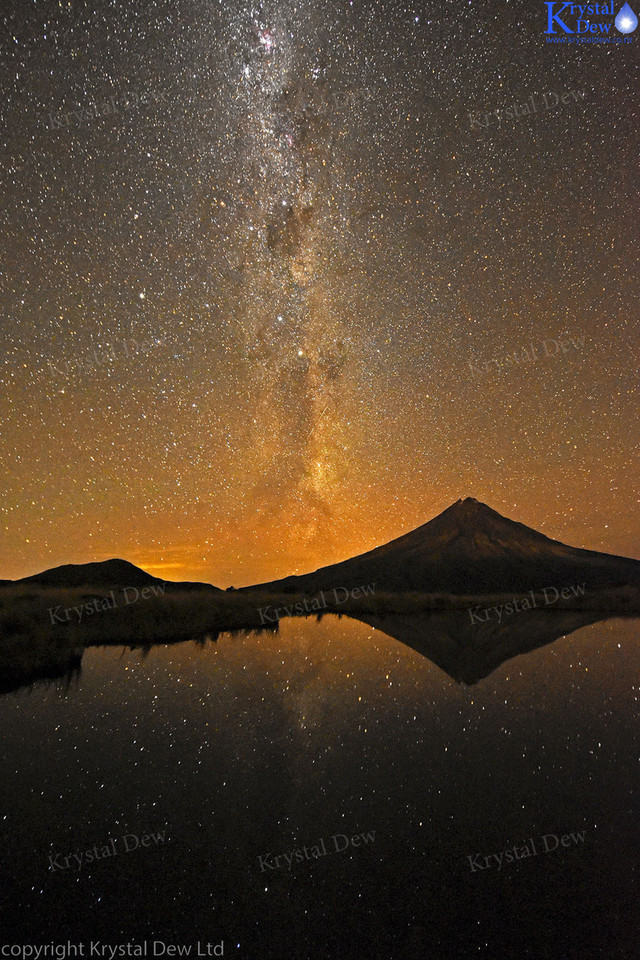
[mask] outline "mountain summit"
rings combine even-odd
[[[559,588],[586,583],[588,591],[640,583],[640,561],[567,546],[501,514],[470,496],[453,504],[432,520],[393,541],[351,559],[302,576],[294,576],[259,586],[264,590],[311,593],[334,587],[349,588],[375,582],[377,591],[414,591],[460,595],[471,594],[480,595],[535,590],[553,586]]]

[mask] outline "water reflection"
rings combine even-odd
[[[474,623],[467,610],[450,611],[378,616],[366,615],[351,618],[373,627],[427,658],[457,682],[470,686],[487,677],[506,661],[545,646],[584,627],[607,619],[600,611],[523,612],[499,622],[496,618]],[[64,648],[52,642],[44,657],[41,645],[25,641],[15,650],[15,660],[7,653],[0,663],[0,694],[35,684],[49,685],[57,681],[61,689],[67,691],[79,682],[84,647]],[[270,626],[263,629],[234,630],[223,633],[210,632],[190,639],[200,649],[224,636],[232,637],[268,635],[278,631]],[[123,645],[123,650],[141,650],[142,658],[146,659],[155,645],[146,639],[142,642]],[[162,640],[162,645],[188,643],[182,637],[172,641]],[[294,618],[287,625],[301,623]],[[86,646],[105,646],[103,642]]]
[[[225,956],[260,958],[350,957],[455,960],[462,957],[588,960],[634,956],[637,928],[637,732],[638,622],[619,619],[587,626],[563,613],[500,624],[470,624],[461,613],[384,619],[370,624],[345,617],[283,620],[278,633],[221,635],[213,642],[93,647],[84,651],[82,682],[67,698],[43,687],[0,699],[0,856],[4,868],[0,902],[0,937],[7,943],[31,942],[35,929],[54,941],[188,943],[225,941]],[[586,832],[580,847],[472,873],[467,857],[495,853],[540,836]],[[261,861],[331,838],[375,833],[375,842],[318,859],[262,870]],[[103,847],[117,837],[119,855],[52,871],[49,859]],[[125,852],[123,836],[156,834],[166,829],[166,842]]]

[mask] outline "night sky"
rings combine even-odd
[[[15,0],[0,13],[0,422],[0,577],[17,578],[62,563],[124,557],[160,577],[241,585],[310,570],[372,548],[425,522],[460,497],[473,496],[508,516],[573,545],[638,557],[638,171],[638,32],[625,44],[548,44],[544,3],[291,0],[254,4],[205,0],[62,2]]]

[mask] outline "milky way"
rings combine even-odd
[[[334,304],[323,258],[332,226],[331,192],[336,182],[336,134],[327,116],[332,108],[324,68],[317,63],[305,64],[297,54],[295,39],[299,25],[276,6],[273,13],[253,13],[248,24],[242,16],[234,23],[239,49],[233,60],[239,66],[238,123],[242,132],[241,179],[248,186],[243,211],[236,224],[232,241],[241,278],[235,315],[248,354],[256,361],[259,392],[253,441],[260,477],[254,499],[269,512],[278,511],[283,500],[297,499],[300,518],[293,535],[311,537],[331,510],[325,490],[335,476],[342,450],[333,425],[340,419],[339,394],[347,356],[347,330]],[[288,504],[290,526],[292,505]]]

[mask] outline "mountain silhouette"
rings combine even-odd
[[[558,588],[585,583],[589,591],[629,585],[640,585],[640,561],[568,546],[506,517],[471,497],[456,502],[435,518],[407,534],[361,555],[302,576],[291,576],[252,588],[266,591],[311,593],[335,587],[351,588],[375,582],[377,592],[395,592],[414,591],[460,595],[484,595],[544,589],[552,586]]]
[[[0,585],[32,584],[37,586],[63,588],[92,587],[142,587],[154,585],[166,584],[170,592],[178,590],[197,589],[220,591],[218,588],[206,583],[165,581],[155,577],[126,560],[116,558],[104,561],[81,564],[68,564],[56,567],[16,581],[0,581]]]

